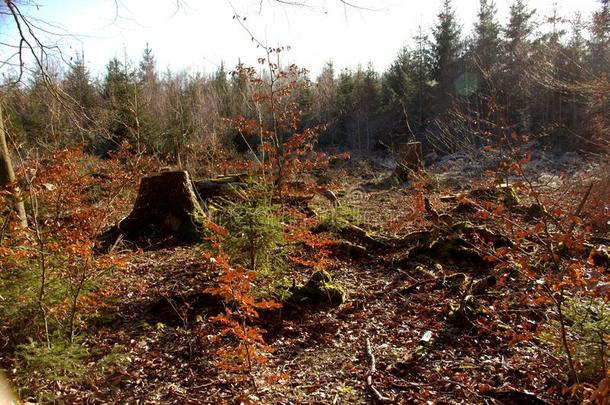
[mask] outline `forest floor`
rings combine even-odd
[[[371,368],[367,340],[377,363],[372,382],[380,394],[398,403],[452,403],[525,404],[570,402],[561,392],[566,373],[563,356],[548,341],[520,338],[541,328],[548,316],[547,306],[534,307],[522,299],[525,293],[536,286],[510,274],[498,275],[498,283],[476,294],[476,316],[458,321],[449,314],[470,294],[461,286],[442,281],[460,272],[470,280],[481,280],[492,274],[493,265],[468,255],[404,258],[404,249],[373,248],[358,257],[338,256],[329,271],[336,282],[347,291],[347,301],[339,306],[291,306],[263,315],[260,322],[267,331],[265,338],[274,350],[267,365],[254,373],[259,386],[255,391],[249,380],[239,381],[215,367],[213,345],[205,342],[217,329],[208,319],[221,308],[202,291],[214,283],[216,275],[209,272],[198,246],[158,246],[131,256],[126,267],[113,275],[114,293],[109,299],[103,315],[87,326],[85,344],[106,354],[120,347],[122,361],[109,375],[77,384],[55,382],[40,388],[54,392],[62,403],[200,403],[365,404],[376,400],[366,380]],[[439,228],[439,224],[416,209],[415,192],[408,187],[376,188],[392,171],[367,160],[337,170],[331,177],[344,180],[339,184],[342,204],[354,208],[363,229],[388,237]],[[452,220],[487,226],[483,219],[468,210],[457,213],[455,200],[440,198],[465,190],[465,180],[445,169],[439,169],[435,181],[443,186],[428,195],[438,213],[456,212]],[[310,275],[295,273],[289,276],[301,283]],[[512,213],[516,221],[525,221],[523,211]],[[287,378],[275,382],[266,377],[286,374]]]

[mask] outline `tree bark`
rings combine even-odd
[[[11,194],[10,197],[13,203],[15,211],[18,217],[20,225],[25,228],[28,224],[23,199],[19,188],[15,183],[16,180],[7,143],[7,138],[2,111],[2,105],[0,101],[0,189],[8,188]]]
[[[196,198],[189,175],[186,171],[166,171],[141,178],[139,190],[132,212],[118,224],[118,229],[128,240],[135,240],[141,237],[163,237],[172,236],[182,240],[195,241],[201,239],[201,229],[202,225],[197,215],[203,215],[203,211]]]

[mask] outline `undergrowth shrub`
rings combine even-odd
[[[577,296],[567,299],[564,304],[564,312],[567,323],[567,330],[572,346],[577,367],[578,377],[581,382],[596,383],[607,376],[608,368],[608,357],[610,350],[610,307],[604,299],[597,297],[589,297],[579,294]],[[552,321],[541,336],[551,343],[560,353],[562,349],[555,338],[560,332],[560,324],[556,321]]]
[[[335,233],[345,228],[350,225],[360,225],[360,213],[355,209],[346,205],[338,205],[325,210],[321,211],[319,215],[319,223],[324,229],[328,229],[330,232]]]
[[[86,370],[85,360],[89,354],[87,350],[82,344],[82,339],[77,339],[72,343],[59,336],[51,339],[52,344],[48,345],[43,342],[37,342],[30,338],[28,343],[21,344],[17,347],[16,354],[20,366],[24,375],[29,375],[51,381],[71,381],[84,378]]]
[[[476,209],[475,215],[483,221],[495,221],[514,242],[511,246],[482,250],[488,253],[487,259],[495,264],[495,272],[502,273],[518,269],[518,277],[532,287],[531,291],[519,293],[521,301],[535,307],[544,306],[550,315],[550,321],[542,325],[537,334],[524,334],[520,338],[541,338],[553,347],[560,350],[565,366],[564,390],[583,394],[589,389],[585,384],[595,384],[603,380],[607,373],[606,353],[607,349],[608,279],[607,271],[591,255],[596,235],[603,234],[607,219],[607,202],[598,196],[604,194],[603,188],[597,187],[605,176],[594,173],[586,173],[571,177],[564,175],[560,176],[553,183],[545,183],[538,177],[541,173],[530,168],[531,154],[522,153],[518,147],[512,147],[512,158],[504,162],[500,170],[511,183],[511,188],[519,192],[523,198],[515,199],[513,205],[503,201],[481,201],[472,197],[463,200]]]
[[[284,257],[288,257],[291,264],[318,270],[326,269],[329,262],[326,238],[311,233],[312,221],[290,204],[317,190],[312,171],[327,167],[331,160],[328,156],[315,150],[319,134],[324,130],[324,126],[305,127],[301,124],[302,112],[292,92],[299,87],[308,86],[305,71],[293,65],[285,70],[271,60],[271,55],[281,53],[284,48],[265,48],[268,57],[259,59],[260,66],[268,68],[266,72],[257,73],[256,69],[239,66],[234,74],[247,80],[253,109],[249,113],[228,119],[227,124],[240,137],[248,151],[247,158],[226,163],[222,172],[247,170],[252,186],[246,192],[246,198],[234,204],[227,204],[219,222],[225,227],[209,222],[207,239],[210,245],[204,256],[218,273],[217,286],[205,291],[221,297],[225,305],[225,312],[213,319],[221,326],[219,339],[229,347],[219,346],[217,366],[241,375],[248,375],[252,384],[256,389],[255,368],[265,362],[271,350],[262,337],[264,332],[256,323],[260,310],[280,307],[274,301],[262,298],[272,296],[284,298],[290,287],[284,283],[284,272],[290,268]],[[332,220],[340,221],[343,216],[339,215]]]
[[[81,324],[81,316],[103,304],[95,300],[91,294],[101,293],[103,289],[100,283],[103,276],[122,263],[117,257],[95,255],[96,237],[107,223],[119,193],[130,179],[118,177],[118,167],[96,163],[78,150],[61,150],[53,153],[49,158],[32,162],[26,173],[34,173],[29,176],[27,193],[31,214],[32,229],[12,232],[11,242],[1,247],[0,258],[3,270],[0,276],[0,292],[6,299],[0,309],[1,314],[9,317],[11,325],[5,328],[5,338],[14,340],[9,345],[18,344],[25,336],[50,341],[50,336],[56,332],[64,333],[70,341],[74,339]]]
[[[229,233],[222,243],[228,254],[237,262],[260,274],[269,275],[277,274],[284,266],[282,254],[282,249],[284,238],[279,206],[271,203],[267,193],[252,192],[245,200],[234,203],[228,203],[223,209],[223,213],[218,223],[227,228]]]
[[[82,153],[77,149],[58,150],[43,158],[26,160],[20,172],[21,178],[25,179],[24,196],[27,202],[31,228],[19,229],[9,220],[6,229],[7,236],[0,240],[0,343],[5,351],[14,353],[17,359],[15,379],[19,385],[34,387],[39,379],[50,381],[67,380],[77,381],[83,373],[82,367],[92,370],[84,359],[94,355],[100,361],[100,355],[85,348],[82,343],[88,328],[88,320],[104,311],[108,307],[107,297],[113,293],[114,285],[108,282],[111,274],[122,267],[123,261],[119,255],[101,254],[96,251],[97,237],[105,227],[116,219],[133,192],[133,188],[147,160],[135,157],[124,147],[113,159],[100,160]]]
[[[218,343],[217,352],[219,359],[214,362],[216,366],[233,374],[237,380],[247,377],[256,389],[256,383],[255,372],[261,364],[266,363],[268,354],[272,351],[263,338],[264,330],[255,323],[259,315],[259,310],[277,308],[282,306],[271,300],[257,300],[253,295],[253,289],[256,273],[239,265],[232,265],[231,260],[222,247],[222,241],[228,234],[226,229],[211,222],[206,226],[210,232],[207,238],[211,243],[211,251],[204,254],[204,258],[211,264],[213,270],[218,272],[217,285],[206,289],[205,291],[222,299],[225,305],[224,312],[211,319],[220,325],[220,336],[215,336],[211,339]]]
[[[329,156],[316,150],[319,134],[325,129],[324,125],[309,127],[302,124],[303,112],[294,96],[297,89],[307,88],[310,84],[307,78],[307,71],[292,65],[284,69],[279,64],[272,62],[271,57],[281,55],[283,48],[265,48],[267,58],[259,58],[259,64],[267,71],[261,72],[240,65],[234,73],[248,82],[252,111],[227,119],[227,124],[241,137],[249,152],[246,159],[239,159],[226,165],[238,170],[246,169],[255,186],[250,188],[246,200],[229,205],[220,222],[230,230],[223,243],[226,250],[236,262],[278,280],[282,278],[280,274],[287,266],[282,257],[294,258],[294,247],[304,240],[296,240],[295,235],[304,236],[308,243],[313,238],[304,231],[312,222],[306,222],[299,211],[290,209],[294,201],[312,194],[319,188],[314,179],[313,172],[328,167],[330,162],[348,156]],[[346,221],[351,221],[354,216],[346,209],[340,208],[328,216],[328,220],[337,226]],[[317,263],[316,259],[306,261],[310,264]],[[319,251],[313,257],[318,258]]]
[[[56,335],[51,338],[51,345],[31,339],[26,343],[18,345],[15,352],[16,358],[16,370],[18,374],[17,382],[22,387],[19,391],[20,397],[34,397],[41,402],[52,402],[56,399],[52,393],[39,391],[27,386],[29,381],[36,381],[38,385],[50,382],[78,382],[82,383],[100,378],[104,375],[124,366],[127,357],[125,350],[122,346],[115,346],[109,353],[101,354],[96,351],[85,346],[83,338],[79,337],[70,342],[60,335]],[[96,359],[94,366],[89,363],[92,358]]]

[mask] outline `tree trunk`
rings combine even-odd
[[[22,197],[19,187],[15,183],[15,176],[7,143],[7,139],[2,112],[2,105],[0,101],[0,190],[8,187],[11,194],[11,199],[13,200],[14,208],[18,216],[19,222],[22,227],[27,227],[27,220],[24,203]]]

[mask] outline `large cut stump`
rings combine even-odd
[[[124,238],[132,240],[142,237],[161,237],[172,236],[179,239],[192,241],[200,238],[201,224],[197,217],[203,213],[201,207],[196,198],[188,173],[184,171],[167,171],[141,178],[139,190],[132,212],[118,224],[118,229]]]
[[[411,142],[407,143],[401,144],[398,151],[398,157],[397,166],[394,174],[397,179],[401,181],[407,181],[416,174],[423,170],[422,147],[421,142]]]

